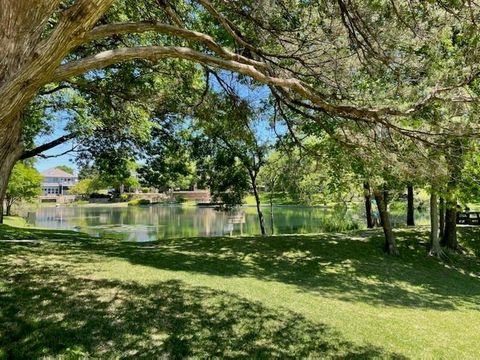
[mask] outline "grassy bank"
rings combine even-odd
[[[279,192],[273,194],[272,199],[272,203],[275,205],[300,205],[297,200],[292,199],[288,194]],[[266,206],[270,204],[270,193],[266,192],[260,192],[259,197],[260,195],[260,200],[263,206]],[[244,205],[256,205],[255,199],[254,195],[250,194],[244,198]],[[322,201],[320,200],[321,196],[320,194],[314,196],[313,203],[309,205],[324,205]]]
[[[225,358],[318,357],[383,358],[480,358],[480,331],[480,266],[475,254],[479,255],[480,232],[476,229],[461,229],[461,242],[471,251],[469,256],[451,255],[451,262],[445,264],[426,256],[427,233],[421,230],[397,231],[402,256],[396,258],[386,257],[381,250],[382,237],[379,231],[307,236],[284,236],[260,238],[208,238],[165,240],[142,245],[95,239],[74,232],[16,228],[5,225],[0,227],[0,239],[66,240],[62,242],[48,241],[0,242],[0,358],[79,357],[88,356],[106,358],[118,357]]]

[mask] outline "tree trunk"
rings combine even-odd
[[[431,223],[430,242],[430,255],[441,257],[442,251],[440,244],[438,235],[439,231],[439,221],[437,201],[437,197],[436,193],[432,191],[430,198],[430,219]]]
[[[275,181],[271,184],[269,200],[270,204],[270,221],[271,231],[271,235],[274,235],[274,221],[273,202],[273,192]]]
[[[440,197],[439,202],[439,235],[440,239],[443,239],[444,235],[445,225],[445,202],[443,197]]]
[[[458,249],[458,244],[456,231],[457,211],[457,199],[455,194],[457,190],[463,168],[465,164],[464,152],[465,150],[465,140],[459,137],[451,142],[446,156],[448,173],[449,177],[445,201],[445,224],[444,235],[442,239],[442,244],[448,248],[454,250]]]
[[[261,231],[261,235],[266,235],[265,222],[264,218],[263,213],[261,210],[261,206],[260,199],[257,188],[256,180],[256,176],[250,172],[250,175],[252,187],[253,190],[256,203],[256,207],[259,220],[260,229]]]
[[[371,195],[369,183],[367,182],[366,182],[363,184],[364,188],[365,209],[367,225],[367,228],[373,228],[374,226],[372,215]]]
[[[6,209],[6,214],[4,215],[8,216],[11,216],[11,210],[12,204],[9,202],[7,202]]]
[[[390,219],[389,213],[387,209],[387,205],[384,199],[384,191],[374,190],[374,194],[380,216],[381,222],[385,237],[385,251],[389,254],[394,255],[398,255],[398,251],[392,229]]]
[[[458,246],[456,230],[456,223],[457,211],[456,207],[457,205],[456,201],[447,201],[446,203],[445,220],[445,224],[444,235],[442,240],[442,244],[448,248],[454,250],[456,250]]]
[[[414,194],[413,185],[408,185],[407,188],[407,226],[413,226],[415,225],[414,220]]]
[[[273,206],[273,202],[271,197],[270,200],[270,221],[271,231],[271,235],[274,235],[274,219]]]
[[[9,127],[5,127],[0,124],[0,224],[3,223],[3,212],[5,196],[9,178],[14,165],[17,160],[23,152],[23,147],[21,141],[21,120],[8,122],[13,126]]]

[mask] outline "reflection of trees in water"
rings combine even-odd
[[[184,208],[176,206],[146,206],[114,207],[110,206],[98,207],[52,207],[39,209],[32,219],[36,225],[49,228],[66,229],[78,228],[93,235],[110,234],[114,237],[124,240],[138,240],[143,241],[174,237],[217,236],[229,234],[232,217],[240,213],[227,213],[208,208]],[[343,209],[336,209],[289,207],[279,207],[274,209],[275,217],[274,228],[276,234],[314,233],[329,231],[349,230],[363,226],[363,216],[360,212]],[[254,208],[243,208],[239,211],[244,213],[245,221],[242,225],[242,230],[239,224],[233,224],[232,235],[247,234],[259,234],[260,230],[256,213]],[[265,208],[265,212],[268,217],[270,209]],[[269,232],[271,224],[267,224]]]

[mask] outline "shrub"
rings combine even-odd
[[[181,196],[176,196],[175,199],[177,203],[184,203],[188,200],[185,197]]]
[[[131,206],[145,205],[149,205],[151,204],[150,200],[146,199],[135,199],[137,200],[132,200],[128,202],[128,205]]]
[[[125,194],[121,194],[118,198],[119,201],[122,202],[127,202],[129,199],[129,195]]]

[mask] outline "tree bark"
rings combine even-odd
[[[389,194],[388,189],[385,187],[384,186],[383,193],[383,197],[385,205],[387,208],[388,210]]]
[[[440,197],[439,202],[439,235],[440,239],[443,239],[444,235],[445,225],[445,202],[443,197]]]
[[[68,54],[76,47],[85,41],[84,36],[95,24],[112,4],[113,0],[78,0],[62,12],[55,27],[47,38],[42,39],[46,24],[61,2],[57,0],[37,0],[34,7],[31,1],[23,0],[6,0],[0,13],[0,21],[3,25],[0,34],[0,47],[3,52],[0,67],[0,124],[8,123],[8,118],[16,121],[15,117],[21,113],[25,107],[44,85],[51,82],[53,74]]]
[[[269,200],[270,204],[270,221],[271,231],[271,235],[274,235],[274,223],[273,196],[274,192],[273,191],[275,188],[275,182],[274,180],[271,184]]]
[[[430,219],[431,223],[430,240],[430,255],[441,257],[442,251],[440,244],[438,235],[439,231],[439,221],[438,210],[437,197],[436,193],[432,191],[430,198]]]
[[[367,225],[367,228],[373,228],[374,226],[372,215],[371,194],[370,187],[368,181],[363,184],[364,189],[365,209]]]
[[[458,246],[457,234],[456,233],[457,209],[457,199],[455,194],[457,190],[461,175],[465,162],[464,154],[465,148],[465,141],[461,138],[455,138],[449,145],[448,151],[446,154],[447,166],[449,178],[447,188],[445,206],[445,224],[444,235],[442,239],[442,245],[443,245],[452,250],[457,250]]]
[[[274,235],[274,221],[273,204],[272,199],[270,199],[270,221],[271,231],[271,235]]]
[[[390,218],[386,203],[384,199],[384,191],[380,190],[374,190],[374,194],[380,216],[385,238],[385,245],[384,249],[388,254],[395,255],[399,254],[396,244],[391,225]]]
[[[3,212],[5,196],[9,178],[14,165],[20,156],[23,150],[21,139],[21,120],[7,122],[15,125],[11,127],[0,126],[0,224],[3,223]]]
[[[407,226],[413,226],[415,225],[414,218],[414,192],[413,185],[408,185],[407,188]]]
[[[253,190],[256,203],[256,207],[259,220],[260,229],[261,231],[261,235],[266,235],[265,222],[263,213],[261,210],[261,204],[256,182],[256,176],[250,172],[251,183],[252,185],[252,190]]]
[[[11,215],[11,209],[12,205],[11,203],[7,203],[6,208],[6,214],[4,215],[9,216]]]
[[[448,248],[454,250],[458,249],[458,245],[456,229],[456,224],[457,210],[456,208],[457,204],[455,200],[450,200],[446,202],[445,220],[445,224],[444,235],[442,240],[442,244]]]

